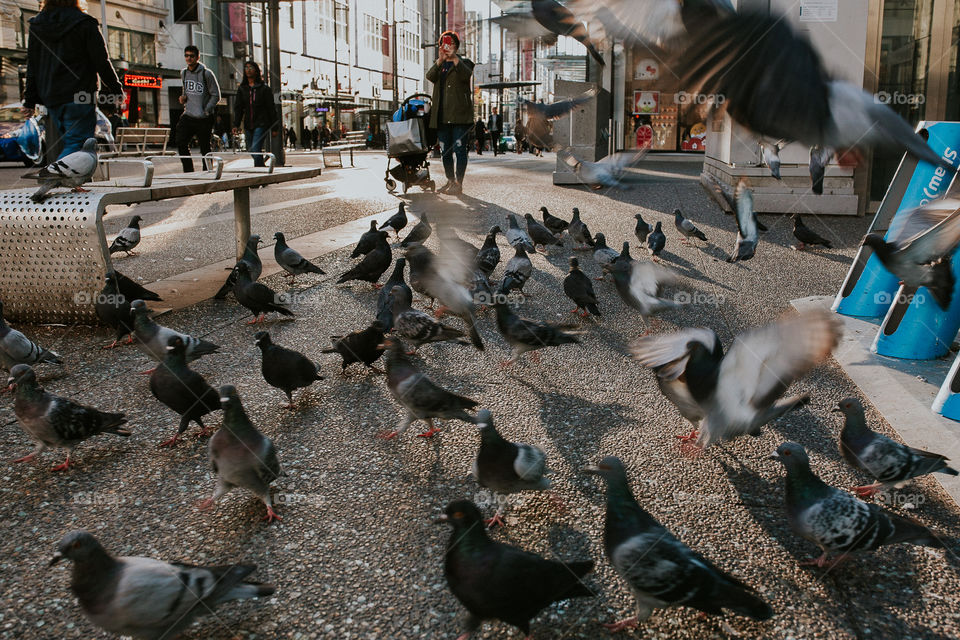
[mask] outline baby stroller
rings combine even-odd
[[[436,141],[436,133],[427,127],[432,98],[426,94],[413,94],[405,99],[400,107],[393,115],[392,122],[388,122],[386,127],[387,167],[384,180],[388,191],[394,192],[398,182],[402,184],[403,194],[412,186],[419,186],[424,190],[435,191],[437,184],[430,178],[428,156]],[[397,160],[398,164],[390,169],[391,158]]]

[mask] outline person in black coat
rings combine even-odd
[[[478,118],[475,125],[475,135],[477,151],[478,155],[482,155],[483,149],[486,143],[486,129],[482,118]]]
[[[273,93],[263,81],[260,69],[255,61],[247,61],[244,66],[245,80],[238,86],[234,112],[235,136],[242,129],[244,133],[247,150],[252,153],[255,167],[265,167],[265,161],[262,151],[266,136],[272,129],[274,136],[277,117]]]
[[[500,152],[499,147],[500,136],[503,130],[503,123],[502,116],[498,112],[497,107],[492,107],[490,115],[488,119],[487,128],[489,132],[490,142],[495,156]]]

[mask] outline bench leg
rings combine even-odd
[[[249,187],[234,188],[235,238],[236,236],[236,254],[237,260],[241,259],[243,255],[247,241],[250,235],[250,227],[251,223],[250,212],[250,198]]]
[[[354,151],[352,147],[350,149],[350,158],[351,166],[353,169],[354,165]]]

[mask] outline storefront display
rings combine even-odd
[[[631,73],[627,82],[627,123],[624,144],[625,148],[648,148],[654,151],[687,151],[701,153],[705,150],[706,128],[698,115],[684,102],[685,92],[675,93],[677,87],[672,83],[673,78],[663,77],[659,60],[641,46],[631,52]]]

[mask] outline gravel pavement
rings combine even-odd
[[[89,327],[22,327],[28,335],[59,351],[67,365],[39,369],[47,389],[105,409],[126,411],[133,437],[100,436],[78,446],[70,471],[50,473],[63,452],[47,452],[31,463],[4,466],[0,495],[0,637],[28,640],[110,637],[86,621],[69,589],[69,570],[45,567],[59,538],[70,529],[87,528],[115,553],[197,563],[255,562],[254,578],[277,585],[274,597],[227,604],[185,631],[184,638],[455,638],[464,611],[445,585],[442,560],[450,529],[432,523],[449,501],[469,497],[491,516],[490,496],[468,476],[480,438],[471,424],[443,422],[442,433],[428,440],[416,437],[420,423],[390,442],[374,437],[403,416],[381,377],[353,367],[341,376],[338,356],[320,354],[330,337],[367,326],[377,297],[367,284],[334,286],[337,276],[353,264],[346,248],[315,259],[328,275],[302,278],[295,295],[296,320],[266,323],[276,343],[303,351],[322,364],[326,379],[295,395],[298,411],[282,410],[283,393],[264,384],[247,314],[233,302],[208,302],[160,317],[160,323],[221,344],[222,352],[191,364],[213,384],[235,384],[254,424],[274,441],[289,476],[274,484],[281,524],[263,525],[263,504],[240,490],[227,495],[213,512],[199,512],[194,504],[213,492],[205,444],[190,437],[174,450],[155,447],[175,431],[178,418],[151,396],[144,371],[150,364],[134,346],[101,352],[109,332]],[[674,438],[690,427],[657,389],[652,374],[627,357],[627,344],[644,329],[637,315],[622,304],[611,283],[597,282],[603,321],[582,321],[582,344],[543,350],[538,365],[525,356],[510,369],[499,369],[509,352],[489,312],[479,323],[487,351],[451,344],[423,346],[419,363],[436,381],[490,409],[503,436],[543,447],[564,511],[540,494],[516,496],[507,509],[507,527],[491,536],[555,559],[595,558],[598,568],[587,577],[598,596],[552,605],[533,621],[534,638],[607,638],[601,623],[632,615],[633,600],[603,554],[604,488],[580,469],[608,454],[622,458],[638,501],[684,542],[756,589],[776,611],[769,622],[700,616],[688,608],[659,610],[626,637],[703,639],[728,637],[800,639],[960,638],[959,511],[934,481],[924,477],[898,492],[895,509],[917,518],[951,540],[946,551],[899,545],[860,555],[834,570],[799,567],[820,551],[788,530],[783,509],[783,468],[766,457],[785,439],[805,445],[817,474],[840,488],[865,481],[842,462],[835,443],[842,423],[831,407],[857,390],[832,361],[816,370],[791,390],[811,393],[811,404],[764,428],[762,434],[697,454]],[[664,261],[678,271],[693,302],[656,320],[653,331],[701,325],[713,328],[726,345],[742,330],[776,319],[795,297],[835,294],[867,225],[866,218],[807,218],[807,225],[836,242],[833,251],[793,252],[790,221],[780,216],[761,216],[769,227],[753,260],[733,265],[723,261],[735,243],[736,221],[718,210],[699,185],[697,164],[660,163],[651,168],[676,173],[622,193],[552,186],[553,154],[543,158],[472,156],[463,198],[443,200],[467,207],[472,232],[461,234],[479,246],[486,227],[544,206],[569,220],[571,206],[615,248],[633,238],[634,212],[663,223],[668,240]],[[259,190],[252,198],[254,207],[334,193],[335,197],[253,216],[253,229],[267,239],[281,227],[295,249],[295,237],[396,205],[382,186],[382,156],[360,155],[363,168],[328,171],[314,183]],[[232,221],[200,233],[190,227],[145,237],[140,257],[116,261],[147,281],[223,258],[232,253]],[[520,314],[531,318],[580,325],[561,289],[571,246],[536,257]],[[137,208],[147,229],[162,222],[229,213],[229,200],[205,196],[178,203]],[[33,448],[3,397],[0,459],[12,460]],[[677,206],[709,237],[710,245],[682,246],[671,222]],[[520,638],[517,629],[491,621],[475,638]],[[413,213],[426,209],[435,196],[414,193],[408,200]],[[600,275],[590,254],[579,255],[587,275]],[[126,223],[127,211],[107,218],[114,233]],[[869,405],[868,420],[876,429],[891,431]],[[499,276],[512,252],[502,238]],[[264,281],[284,291],[279,274]]]

